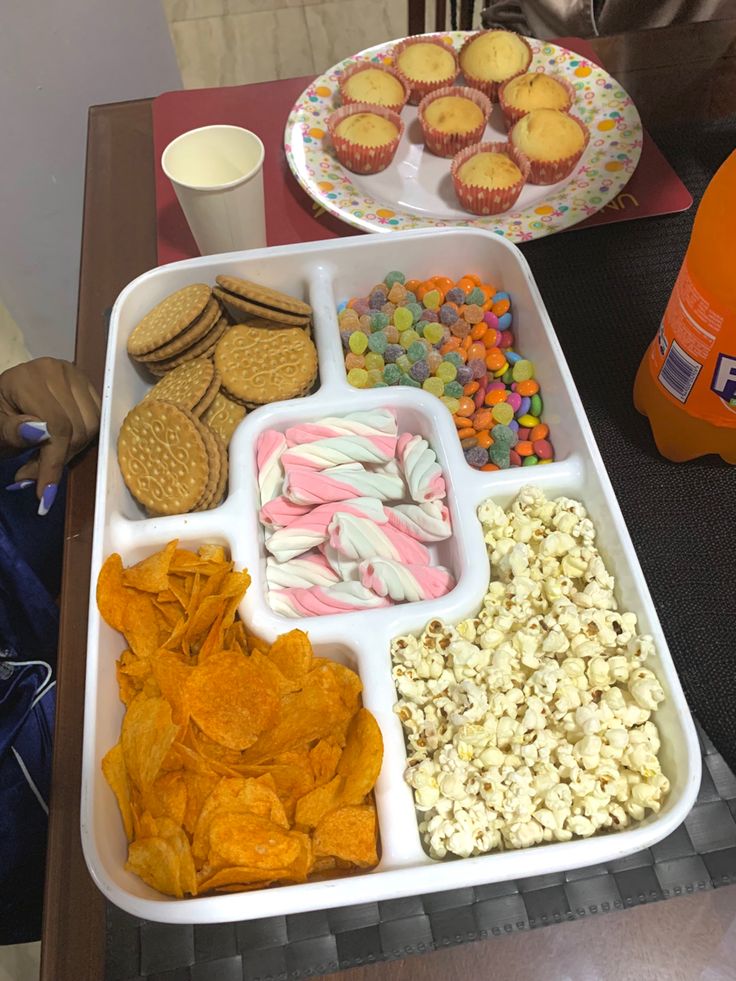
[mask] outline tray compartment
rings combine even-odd
[[[396,236],[378,235],[194,259],[146,272],[122,291],[112,314],[104,388],[90,592],[81,827],[85,857],[95,881],[112,902],[137,916],[162,922],[201,923],[255,918],[417,894],[609,862],[660,840],[681,823],[695,798],[700,776],[698,740],[648,590],[564,357],[522,253],[498,236],[479,229],[429,229]],[[114,663],[123,647],[122,638],[100,621],[95,602],[95,581],[105,555],[117,549],[128,564],[176,537],[188,548],[208,540],[227,544],[237,564],[247,566],[253,579],[240,613],[266,641],[297,626],[308,631],[317,653],[354,663],[364,684],[363,703],[375,714],[384,738],[384,764],[375,790],[383,855],[376,870],[339,879],[182,901],[165,898],[124,870],[125,839],[116,803],[100,772],[101,756],[118,740],[123,709],[118,699]],[[665,807],[635,827],[612,835],[443,862],[428,859],[419,839],[412,792],[403,779],[406,757],[402,726],[394,711],[396,695],[391,673],[390,642],[402,633],[420,632],[434,615],[451,624],[474,614],[486,592],[490,568],[475,509],[488,496],[504,506],[529,482],[541,486],[550,497],[564,493],[585,503],[596,525],[601,551],[616,582],[620,604],[638,614],[641,631],[653,634],[657,650],[656,669],[668,697],[656,718],[663,736],[662,763],[673,785]],[[454,536],[437,548],[438,559],[458,573],[458,586],[441,599],[340,616],[293,619],[277,616],[265,602],[263,534],[257,519],[258,492],[254,458],[255,439],[262,430],[383,404],[398,410],[400,427],[427,436],[446,475]],[[245,419],[231,443],[229,495],[213,512],[144,519],[122,483],[114,447],[123,416],[143,395],[148,385],[127,357],[125,341],[134,324],[158,300],[189,282],[212,282],[219,273],[241,276],[306,298],[314,308],[314,336],[319,352],[321,389],[309,397],[259,408]],[[410,388],[356,390],[347,384],[336,316],[336,302],[364,291],[394,268],[416,276],[443,272],[456,277],[469,270],[482,269],[512,295],[518,349],[536,364],[557,459],[549,465],[494,472],[476,472],[465,463],[452,421],[435,396]]]

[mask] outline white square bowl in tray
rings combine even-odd
[[[700,755],[693,723],[638,561],[569,370],[526,261],[516,247],[480,228],[409,231],[395,237],[377,235],[206,257],[167,265],[140,276],[119,295],[112,312],[104,384],[89,609],[81,816],[84,855],[96,884],[114,904],[143,919],[176,923],[232,921],[346,905],[524,877],[608,862],[649,846],[671,833],[684,819],[695,799],[700,779]],[[375,870],[336,879],[229,894],[175,900],[161,895],[125,869],[127,844],[114,796],[102,776],[100,762],[105,752],[118,741],[123,713],[114,668],[125,642],[99,618],[94,587],[104,557],[116,550],[127,565],[174,539],[193,549],[205,541],[227,544],[238,567],[247,567],[253,580],[239,612],[266,641],[298,625],[309,632],[317,654],[348,663],[362,678],[364,704],[377,716],[386,749],[376,792],[381,858]],[[489,582],[489,564],[476,508],[488,496],[504,507],[530,482],[551,496],[566,495],[583,501],[596,525],[600,550],[615,580],[619,606],[637,613],[641,630],[653,636],[657,652],[653,665],[667,696],[655,717],[662,737],[661,761],[672,787],[660,812],[623,831],[463,859],[433,861],[421,844],[411,790],[403,780],[407,754],[400,722],[393,710],[396,694],[391,673],[390,642],[397,634],[419,633],[433,616],[452,624],[477,612]],[[445,472],[454,537],[440,545],[434,557],[454,571],[458,585],[441,599],[360,612],[303,619],[287,619],[273,612],[266,601],[264,538],[257,519],[258,495],[254,446],[260,432],[351,410],[383,406],[396,410],[400,430],[427,436]],[[272,404],[253,411],[239,427],[230,446],[230,479],[227,499],[212,512],[148,519],[125,488],[117,465],[116,442],[121,421],[150,385],[126,355],[128,332],[153,305],[184,284],[210,282],[220,273],[240,276],[305,298],[314,308],[314,333],[319,355],[320,387],[308,398]],[[475,270],[512,295],[517,348],[536,365],[557,456],[548,466],[488,472],[473,471],[464,460],[451,417],[437,399],[424,391],[402,387],[358,391],[347,384],[336,314],[337,302],[365,292],[394,268],[420,279],[439,272],[454,278]]]

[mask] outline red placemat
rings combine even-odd
[[[270,246],[359,234],[363,232],[322,211],[301,188],[289,170],[283,149],[283,131],[292,106],[313,79],[309,76],[240,86],[166,92],[153,101],[153,120],[157,221],[158,261],[162,264],[199,255],[197,249],[172,187],[160,166],[161,153],[170,141],[187,130],[211,124],[230,124],[244,126],[259,134],[265,146],[264,182],[267,216],[267,239]],[[686,210],[692,202],[691,195],[645,131],[642,152],[638,167],[625,189],[601,210],[572,229]],[[560,38],[556,42],[599,64],[592,49],[584,39]]]

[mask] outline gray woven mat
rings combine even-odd
[[[343,908],[253,921],[200,926],[164,925],[139,920],[108,904],[106,981],[271,981],[302,978],[513,932],[621,909],[736,882],[736,777],[698,726],[703,754],[703,777],[697,802],[684,824],[656,846],[613,863],[520,880]]]

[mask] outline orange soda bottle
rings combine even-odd
[[[721,166],[709,184],[698,208],[688,248],[658,332],[641,362],[634,385],[634,404],[637,409],[648,417],[657,448],[663,456],[678,462],[713,453],[720,455],[727,463],[736,464],[736,154],[734,150]]]

